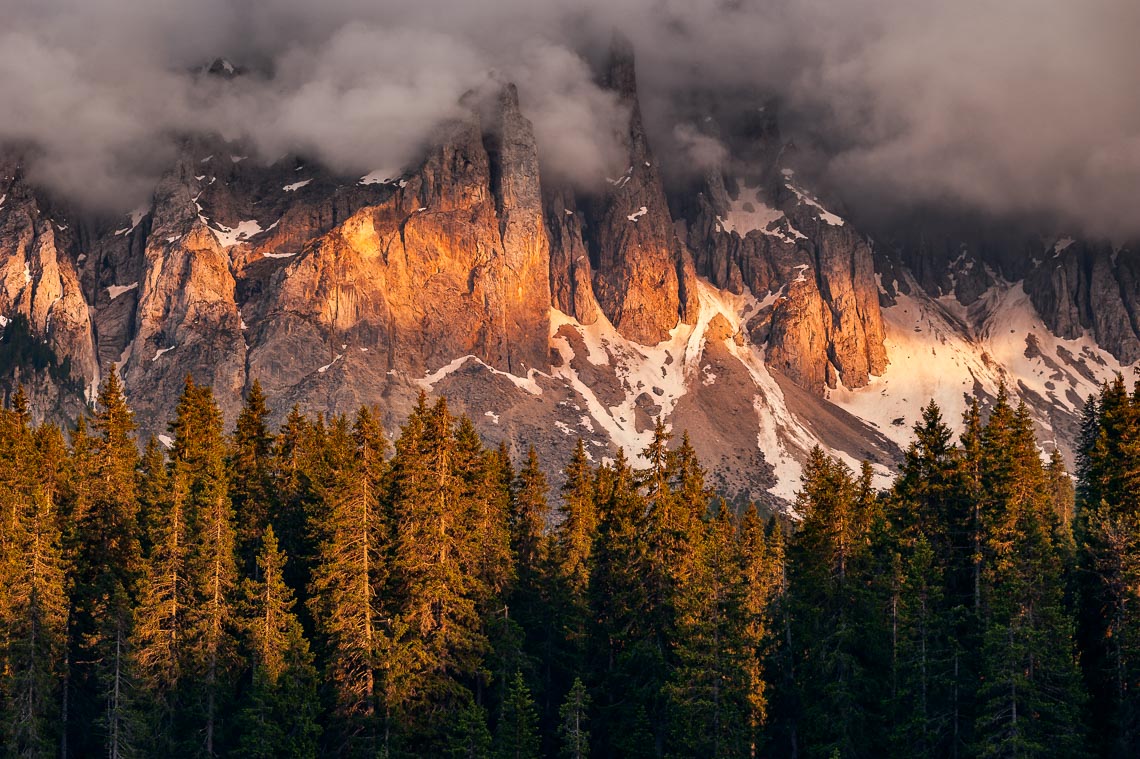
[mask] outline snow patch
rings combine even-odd
[[[164,348],[158,349],[155,355],[152,359],[152,362],[157,361],[161,356],[170,351],[174,349],[175,346],[172,346]]]
[[[742,237],[753,231],[758,231],[766,235],[776,237],[788,243],[794,243],[796,239],[808,239],[800,231],[794,228],[782,212],[767,205],[761,198],[759,188],[743,185],[737,199],[731,201],[724,217],[717,217],[718,222],[723,230],[730,233],[734,232]],[[780,227],[785,225],[787,232]]]
[[[634,213],[627,216],[627,219],[632,222],[636,223],[638,219],[647,214],[648,210],[646,206],[641,206],[638,211]]]
[[[140,206],[129,213],[131,224],[127,231],[130,231],[137,227],[149,212],[149,208],[145,206]]]
[[[631,180],[633,170],[633,166],[630,166],[626,173],[621,177],[616,179],[607,177],[606,182],[612,185],[616,188],[621,188]]]
[[[486,411],[483,416],[490,418],[493,424],[499,424],[500,416],[496,413],[492,411]]]
[[[387,184],[392,184],[396,183],[396,177],[399,177],[401,171],[390,169],[376,169],[361,177],[358,181],[358,185]]]
[[[326,372],[338,361],[343,358],[343,354],[336,354],[332,361],[325,365],[317,369],[318,373],[322,374]]]
[[[111,300],[114,300],[123,294],[130,291],[135,290],[140,283],[136,281],[127,285],[111,285],[106,288],[108,294]]]
[[[533,395],[542,395],[542,389],[535,380],[535,375],[548,376],[535,369],[530,369],[525,378],[493,368],[474,355],[469,354],[457,358],[421,379],[415,381],[426,390],[430,390],[439,382],[452,373],[459,369],[470,360],[478,363],[493,374],[504,377],[510,381],[517,387]]]
[[[977,386],[995,396],[1002,380],[1015,396],[1020,385],[1078,416],[1086,397],[1099,391],[1100,383],[1111,381],[1117,372],[1129,377],[1132,365],[1122,365],[1087,334],[1072,340],[1057,338],[1044,324],[1020,283],[999,282],[967,309],[952,294],[934,299],[924,294],[909,274],[911,295],[898,294],[895,306],[883,309],[889,365],[881,377],[872,377],[869,385],[853,391],[842,386],[828,393],[829,400],[866,421],[904,448],[910,444],[918,410],[933,398],[941,410],[946,425],[960,433],[962,415]],[[1051,420],[1042,417],[1037,420],[1051,429]]]
[[[306,186],[311,183],[312,179],[308,179],[286,185],[283,188],[284,191],[289,192],[293,192],[298,190]]]
[[[208,225],[220,245],[227,248],[246,241],[250,238],[264,231],[257,220],[247,220],[239,222],[236,227],[230,228],[220,224],[216,226]]]
[[[157,440],[164,446],[168,449],[173,448],[173,440],[170,436],[163,434],[157,435]]]
[[[802,202],[816,209],[821,220],[826,223],[832,226],[842,226],[846,223],[841,217],[829,211],[810,195],[793,183],[789,182],[785,184],[797,197]]]

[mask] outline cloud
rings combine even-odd
[[[488,2],[363,0],[202,0],[193,4],[168,0],[8,0],[0,40],[0,140],[35,144],[34,177],[69,196],[104,205],[144,193],[170,157],[176,135],[195,130],[216,130],[250,139],[265,156],[302,149],[345,171],[396,166],[412,158],[433,125],[454,115],[461,94],[507,78],[519,84],[522,107],[534,124],[546,172],[584,184],[615,160],[617,125],[625,115],[612,96],[595,86],[593,73],[615,27],[632,39],[638,52],[644,112],[663,161],[698,168],[717,157],[718,144],[685,124],[701,122],[701,103],[752,109],[761,96],[778,100],[787,134],[825,158],[820,178],[853,205],[954,204],[993,213],[1045,215],[1060,224],[1109,235],[1140,235],[1140,100],[1139,6],[1132,0],[957,0],[579,0],[492,0]],[[192,68],[221,54],[250,67],[251,75],[224,86],[191,74]]]

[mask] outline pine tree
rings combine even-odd
[[[313,658],[299,622],[293,612],[293,594],[284,581],[285,556],[280,550],[272,527],[268,525],[262,539],[262,547],[257,559],[259,580],[248,581],[246,590],[249,611],[246,623],[253,657],[253,682],[239,719],[239,754],[248,757],[317,757],[319,729],[317,722],[319,707]]]
[[[272,464],[276,511],[270,519],[283,550],[290,558],[286,576],[289,585],[299,593],[299,615],[304,620],[308,602],[307,594],[312,577],[312,565],[316,558],[319,541],[312,528],[323,520],[324,514],[317,514],[320,498],[316,491],[317,461],[323,453],[316,425],[308,419],[294,405],[276,436],[272,456]]]
[[[538,718],[530,691],[521,672],[516,672],[509,688],[495,734],[494,755],[497,759],[538,759],[540,755],[540,737],[538,731]]]
[[[561,741],[559,756],[563,759],[588,759],[590,752],[590,734],[587,728],[590,703],[590,697],[580,678],[576,677],[559,710],[559,733]]]
[[[877,599],[868,591],[874,588],[868,557],[875,499],[869,488],[869,471],[856,482],[847,466],[826,456],[818,447],[811,452],[803,473],[803,487],[796,499],[796,511],[804,518],[788,549],[789,575],[789,658],[786,666],[793,667],[796,690],[793,734],[807,756],[827,756],[835,751],[844,756],[872,755],[883,750],[874,707],[886,684],[878,680],[889,669],[887,657],[878,645],[886,636],[874,624]]]
[[[1001,394],[983,431],[983,482],[982,541],[983,557],[981,670],[983,677],[976,720],[976,752],[981,756],[1013,756],[1028,752],[1043,756],[1073,756],[1080,753],[1084,735],[1077,718],[1083,703],[1073,648],[1073,629],[1064,607],[1064,588],[1060,555],[1054,541],[1054,518],[1046,489],[1047,485],[1027,408],[1022,404],[1015,411]]]
[[[113,368],[101,389],[93,425],[95,436],[92,447],[92,490],[90,502],[77,523],[76,592],[75,626],[79,633],[76,661],[94,663],[85,674],[95,692],[95,700],[100,706],[105,754],[114,758],[130,753],[134,728],[130,705],[133,691],[129,641],[133,625],[133,605],[142,568],[142,557],[139,532],[138,451],[134,435],[135,425],[116,372]]]
[[[760,519],[754,504],[749,504],[741,519],[739,530],[739,555],[742,590],[741,606],[742,620],[741,641],[746,739],[749,757],[757,757],[769,709],[769,663],[774,655],[774,646],[779,637],[777,622],[777,604],[783,591],[785,562],[783,533],[776,521],[767,530]]]
[[[696,545],[692,571],[682,580],[677,599],[677,630],[674,642],[677,662],[668,686],[671,753],[688,756],[725,757],[743,756],[748,750],[748,658],[745,649],[744,579],[734,525],[726,507],[722,504],[718,514],[707,523]]]
[[[590,467],[583,441],[579,438],[569,463],[564,471],[565,480],[561,489],[562,503],[562,517],[553,528],[551,551],[552,622],[558,629],[567,671],[578,672],[583,668],[589,616],[589,596],[588,591],[593,565],[593,550],[598,528],[597,506],[595,502],[594,475]]]
[[[449,732],[445,755],[457,759],[492,759],[492,737],[487,725],[486,709],[476,703],[472,702],[460,709]]]
[[[3,682],[7,752],[14,756],[49,756],[58,752],[59,702],[61,673],[65,651],[67,619],[67,601],[64,588],[64,571],[55,506],[42,486],[29,484],[19,497],[19,504],[6,536],[7,549],[3,558],[3,578],[6,589],[2,614],[5,641]]]
[[[141,683],[148,691],[148,703],[156,749],[171,740],[184,742],[187,750],[214,755],[238,662],[234,640],[237,575],[232,508],[229,497],[221,414],[208,387],[198,386],[188,377],[170,429],[173,435],[169,466],[169,495],[156,516],[155,532],[137,615],[134,650]]]
[[[237,542],[240,565],[247,571],[256,570],[255,556],[263,533],[270,521],[270,514],[275,512],[272,458],[274,439],[268,428],[266,420],[269,414],[266,397],[258,381],[254,380],[242,410],[237,419],[228,457],[231,484],[230,493],[238,527]]]
[[[663,700],[661,690],[667,675],[665,655],[656,636],[646,578],[648,549],[642,528],[646,507],[623,451],[619,451],[613,464],[600,468],[596,485],[600,516],[597,539],[593,551],[593,571],[590,584],[591,613],[594,621],[590,660],[598,678],[597,721],[600,752],[622,754],[641,751],[660,752],[662,736],[653,731],[662,724],[650,715],[659,715]]]
[[[481,535],[470,530],[473,503],[463,497],[465,484],[456,471],[457,455],[453,419],[443,399],[428,409],[424,396],[400,433],[392,466],[392,505],[395,524],[393,567],[393,599],[398,611],[387,659],[386,700],[407,738],[422,747],[439,741],[445,733],[441,715],[464,708],[472,699],[472,687],[479,681],[482,658],[488,646],[479,607],[486,598],[486,587],[472,563],[483,552],[477,541]]]
[[[375,416],[362,407],[350,436],[344,418],[334,422],[329,435],[335,469],[327,495],[327,513],[320,532],[323,536],[313,574],[310,605],[327,661],[325,676],[334,692],[334,711],[337,723],[336,750],[347,755],[374,755],[379,749],[382,739],[378,705],[380,656],[385,644],[381,622],[380,591],[387,577],[384,557],[389,545],[389,527],[382,508],[385,491],[386,464],[384,457],[387,445]]]
[[[1073,531],[1077,546],[1079,606],[1078,627],[1083,674],[1091,697],[1090,730],[1101,756],[1132,756],[1140,746],[1140,690],[1135,685],[1140,679],[1140,589],[1140,504],[1133,477],[1140,462],[1140,388],[1129,397],[1120,377],[1103,387],[1099,396],[1086,402],[1077,457],[1079,475]]]
[[[140,741],[155,753],[172,750],[176,692],[183,676],[182,651],[187,634],[187,609],[191,603],[187,564],[190,542],[187,514],[186,481],[183,471],[170,476],[161,453],[152,439],[144,456],[144,473],[140,489],[144,511],[148,548],[129,648],[141,695],[137,707],[148,726]]]

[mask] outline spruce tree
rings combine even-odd
[[[477,541],[483,534],[469,529],[479,505],[464,497],[466,481],[458,475],[454,421],[443,399],[429,409],[422,394],[418,406],[402,429],[392,464],[392,504],[395,532],[392,587],[397,614],[387,660],[387,702],[411,745],[438,745],[445,731],[442,715],[463,709],[473,697],[472,689],[480,680],[482,659],[488,646],[479,607],[487,598],[487,588],[473,563],[484,551]]]
[[[240,565],[247,572],[256,571],[255,557],[263,534],[270,521],[270,515],[276,512],[272,454],[275,441],[267,426],[268,409],[266,397],[258,381],[254,380],[236,422],[228,458],[231,485],[230,492],[237,528],[237,545]]]
[[[133,608],[142,567],[142,558],[139,529],[139,499],[137,477],[139,458],[132,412],[128,408],[117,373],[112,369],[101,390],[93,423],[94,435],[91,477],[94,483],[89,503],[78,523],[75,626],[79,633],[76,661],[90,664],[85,674],[99,708],[103,747],[107,756],[116,757],[130,754],[134,732],[132,709],[133,683],[129,644],[134,621]]]
[[[688,756],[725,757],[743,756],[748,751],[748,657],[745,651],[744,581],[734,523],[723,503],[717,515],[706,523],[696,543],[692,571],[682,580],[677,597],[677,631],[673,642],[677,661],[666,690],[669,700],[670,753]]]
[[[975,751],[981,756],[1007,756],[1028,753],[1043,756],[1073,756],[1079,754],[1085,738],[1078,718],[1084,699],[1077,675],[1072,624],[1065,610],[1061,557],[1055,542],[1055,518],[1046,489],[1047,483],[1026,406],[1013,409],[1002,394],[996,402],[982,436],[983,451],[982,485],[986,497],[982,509],[982,642],[980,662],[983,679],[976,717]]]
[[[590,659],[597,681],[597,718],[599,749],[604,753],[659,752],[663,736],[654,731],[663,724],[649,715],[659,716],[663,703],[661,690],[667,675],[665,652],[656,636],[646,575],[648,549],[642,528],[646,507],[624,453],[620,448],[615,461],[599,470],[596,486],[600,516],[597,539],[593,551],[593,570],[590,585],[591,613],[594,621]]]
[[[380,653],[385,647],[381,618],[380,593],[386,578],[385,556],[389,542],[389,526],[383,512],[386,440],[374,416],[362,407],[350,435],[344,418],[334,421],[329,436],[333,473],[327,490],[325,519],[320,527],[321,541],[310,590],[310,607],[326,659],[325,678],[332,691],[336,729],[330,737],[337,752],[347,755],[373,755],[381,748],[383,738],[378,699],[380,691]]]
[[[262,538],[262,546],[257,559],[259,579],[247,581],[248,612],[246,622],[253,662],[253,680],[239,718],[238,752],[245,757],[316,757],[318,753],[318,715],[317,674],[307,640],[293,611],[293,593],[284,582],[284,568],[288,559],[280,550],[272,527],[268,525]]]
[[[5,740],[7,752],[13,756],[51,756],[59,751],[60,691],[65,652],[68,605],[64,585],[64,570],[56,510],[49,495],[41,485],[26,483],[7,533],[2,575],[6,589],[2,617],[5,644],[3,677]]]
[[[232,506],[229,497],[222,418],[209,387],[198,386],[188,377],[170,429],[173,435],[169,464],[168,495],[155,518],[153,541],[137,615],[134,652],[141,684],[146,690],[155,748],[181,746],[182,750],[213,755],[217,751],[238,662],[234,638],[237,577]]]
[[[581,679],[576,677],[559,710],[559,725],[560,747],[559,756],[563,759],[588,759],[590,752],[590,734],[588,728],[588,718],[590,703],[590,697]]]
[[[494,755],[496,759],[538,759],[541,755],[538,728],[538,719],[533,699],[521,672],[516,672],[511,682],[505,699],[501,716],[496,727],[494,745]]]

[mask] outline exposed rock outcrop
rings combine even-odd
[[[882,373],[887,364],[878,288],[870,243],[849,224],[826,209],[775,164],[754,172],[755,186],[736,178],[730,190],[720,169],[709,172],[688,227],[688,244],[696,253],[697,271],[720,287],[739,294],[745,286],[757,297],[774,294],[770,307],[751,321],[753,340],[766,346],[768,362],[801,387],[817,393],[841,383],[850,388],[864,387],[872,375]]]
[[[89,389],[100,377],[90,310],[76,269],[74,249],[79,247],[73,220],[47,209],[24,179],[19,158],[0,156],[0,311],[5,323],[18,315],[26,319],[29,329],[48,345],[62,377]],[[27,388],[34,396],[37,388]]]
[[[622,335],[645,345],[663,341],[680,320],[690,324],[696,317],[695,270],[686,267],[682,245],[676,236],[660,174],[649,147],[638,102],[635,65],[631,45],[620,36],[615,38],[604,84],[616,92],[629,113],[628,131],[620,136],[626,150],[627,164],[616,177],[607,177],[604,195],[587,203],[588,223],[584,229],[593,272],[593,292],[601,309]]]
[[[421,377],[464,355],[472,355],[494,369],[519,375],[548,368],[549,246],[543,221],[536,151],[529,123],[519,114],[514,89],[508,89],[499,102],[499,115],[486,140],[477,116],[451,125],[419,169],[403,178],[386,202],[363,208],[273,274],[252,342],[248,375],[261,378],[267,389],[298,402],[305,400],[306,379],[344,371],[348,364],[365,364],[382,377],[397,374]]]
[[[1098,343],[1124,364],[1140,359],[1140,298],[1138,257],[1131,246],[1115,248],[1107,242],[1093,243],[1062,238],[1036,264],[1025,279],[1025,288],[1037,310],[1051,330],[1060,337],[1074,339],[1089,331]]]
[[[140,283],[133,338],[120,371],[140,419],[149,424],[169,413],[182,389],[186,375],[193,375],[197,382],[212,385],[227,419],[235,417],[245,383],[246,346],[242,333],[242,320],[235,296],[236,284],[227,247],[208,224],[198,201],[201,193],[195,175],[200,163],[193,156],[184,154],[175,168],[164,177],[155,192],[151,223],[144,254],[144,275]]]

